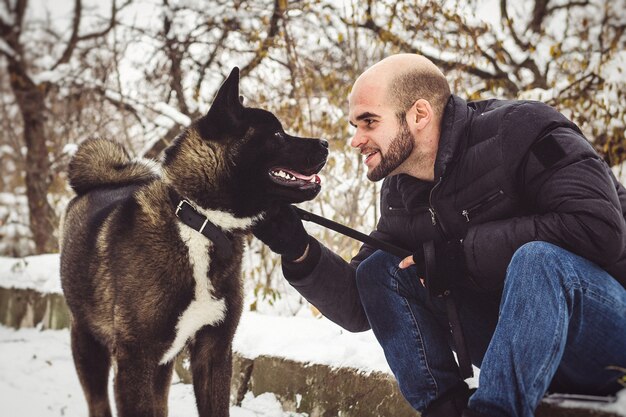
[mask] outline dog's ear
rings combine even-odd
[[[205,124],[210,130],[210,126],[217,127],[222,132],[231,130],[233,127],[237,127],[242,115],[244,108],[240,100],[239,89],[239,67],[234,67],[231,72],[218,91],[208,112],[202,119],[202,124]]]

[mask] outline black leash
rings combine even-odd
[[[329,229],[330,229],[379,249],[403,259],[409,256],[412,256],[412,252],[405,249],[401,248],[365,234],[346,226],[323,217],[314,214],[293,205],[292,206],[302,220],[313,222]]]
[[[312,222],[337,232],[403,259],[414,254],[409,251],[363,233],[341,224],[302,209],[292,205],[299,217],[303,220]],[[473,377],[473,370],[461,326],[457,308],[450,290],[447,290],[442,297],[445,301],[449,324],[456,350],[460,374],[463,379]],[[433,256],[428,256],[428,250],[425,250],[425,254],[427,271],[427,280],[432,278],[432,271],[434,263],[432,262]],[[424,245],[431,251],[434,256],[434,248],[432,244],[430,245]]]

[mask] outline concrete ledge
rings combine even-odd
[[[251,392],[256,396],[266,392],[274,393],[286,411],[305,412],[311,417],[345,416],[350,417],[377,416],[418,417],[419,413],[412,409],[399,392],[394,379],[388,374],[377,372],[366,374],[350,368],[334,369],[325,365],[305,364],[277,357],[261,356],[251,359],[235,354],[233,364],[233,378],[231,390],[231,399],[234,404],[240,405],[246,393]],[[185,351],[176,359],[176,371],[184,382],[191,383],[192,378],[187,365],[187,356]]]
[[[325,365],[301,363],[276,357],[260,356],[254,359],[245,358],[235,354],[234,359],[231,399],[233,403],[240,404],[246,393],[251,392],[256,396],[266,392],[274,392],[286,411],[305,412],[311,417],[388,417],[415,417],[419,416],[402,397],[393,378],[387,374],[375,372],[366,374],[350,368],[335,369]],[[15,328],[40,326],[44,329],[59,329],[68,327],[70,322],[69,310],[61,294],[42,294],[30,289],[8,289],[0,287],[0,324]],[[572,408],[543,402],[538,408],[536,417],[621,417],[614,413],[584,407]],[[188,368],[187,353],[183,352],[176,359],[176,372],[183,382],[191,384],[191,375]]]
[[[33,327],[40,326],[44,329],[60,329],[69,327],[70,319],[69,311],[67,305],[63,296],[59,294],[43,294],[31,289],[8,289],[0,287],[0,323],[13,328]]]

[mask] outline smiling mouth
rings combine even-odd
[[[374,151],[365,152],[361,153],[363,154],[365,158],[364,162],[367,164],[375,155],[379,153],[380,152],[376,150]]]
[[[274,168],[269,171],[270,177],[274,182],[280,185],[297,188],[305,188],[321,186],[321,179],[317,174],[307,175],[283,168]]]

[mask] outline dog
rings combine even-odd
[[[118,415],[122,417],[167,416],[167,400],[175,356],[187,345],[189,351],[195,395],[199,416],[228,417],[232,363],[232,342],[243,308],[241,265],[244,242],[254,224],[276,205],[302,202],[314,198],[321,189],[319,174],[328,156],[328,142],[319,139],[294,137],[286,134],[279,120],[267,110],[243,106],[239,94],[239,70],[235,67],[219,90],[208,112],[182,132],[165,151],[161,162],[130,158],[121,144],[105,139],[89,139],[81,144],[69,163],[68,176],[70,185],[77,195],[69,203],[64,215],[61,242],[61,274],[62,286],[71,314],[71,346],[75,365],[92,417],[111,416],[107,387],[110,365],[115,364],[114,392]]]

